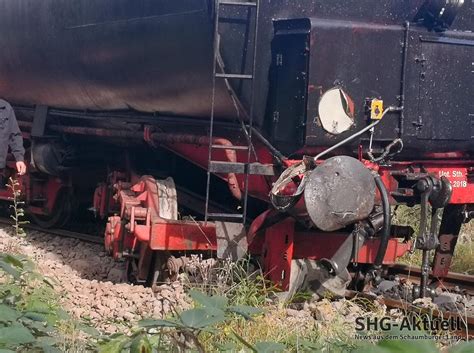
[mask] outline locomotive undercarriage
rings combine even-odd
[[[47,60],[31,73],[31,98],[16,81],[10,64],[3,67],[3,77],[13,85],[3,87],[6,98],[14,102],[34,102],[83,111],[46,107],[15,107],[27,145],[31,167],[27,176],[20,178],[27,213],[42,227],[61,227],[86,208],[105,226],[105,248],[116,259],[127,263],[126,277],[131,281],[152,285],[174,277],[187,266],[191,255],[236,259],[247,254],[258,261],[266,277],[289,294],[302,287],[341,295],[348,285],[361,290],[378,284],[385,275],[384,268],[411,251],[423,251],[422,274],[416,297],[429,295],[430,267],[432,280],[439,283],[448,272],[462,223],[472,218],[474,199],[471,86],[473,38],[467,11],[461,18],[461,25],[450,30],[464,1],[421,1],[402,9],[397,1],[322,2],[318,7],[311,0],[294,7],[287,0],[258,3],[230,2],[231,9],[222,13],[207,4],[169,2],[183,10],[195,5],[199,11],[183,11],[186,16],[148,26],[143,21],[125,21],[115,30],[88,33],[89,26],[77,26],[78,31],[55,32],[71,24],[60,24],[36,33],[84,45],[49,48],[41,57],[19,50],[19,62],[28,62],[33,57]],[[416,235],[410,227],[392,225],[392,207],[421,205],[420,230]],[[0,198],[8,202],[12,193],[0,188]],[[13,175],[14,162],[9,161],[6,176]],[[221,219],[211,222],[209,214]],[[74,41],[67,34],[76,33]]]
[[[388,224],[381,192],[365,190],[369,199],[375,197],[376,203],[368,206],[368,213],[335,230],[331,229],[322,230],[315,227],[298,203],[290,210],[279,211],[256,199],[265,199],[276,177],[253,175],[250,190],[256,201],[248,225],[229,222],[204,222],[204,190],[197,187],[205,178],[199,167],[205,164],[206,141],[198,133],[186,135],[160,132],[165,142],[153,138],[152,127],[148,126],[142,132],[134,131],[125,136],[123,131],[114,136],[115,129],[107,130],[108,137],[117,139],[112,143],[94,145],[107,153],[86,161],[82,152],[80,162],[71,157],[56,170],[64,169],[57,175],[47,175],[37,159],[35,167],[22,181],[25,192],[26,209],[34,221],[44,227],[62,227],[77,212],[77,194],[93,200],[90,209],[95,216],[105,222],[105,247],[115,259],[127,262],[127,279],[149,285],[176,278],[179,272],[185,270],[191,255],[237,259],[247,254],[258,261],[268,279],[290,293],[305,287],[317,292],[329,291],[340,296],[348,285],[360,289],[376,285],[384,277],[384,265],[394,264],[402,256],[411,251],[423,251],[422,281],[419,296],[427,295],[430,266],[433,277],[439,282],[447,274],[461,224],[473,216],[463,203],[472,187],[472,168],[467,161],[392,161],[382,166],[360,158],[346,157],[378,178],[387,191],[386,200],[392,206],[400,204],[421,205],[421,233],[414,235],[411,227]],[[224,213],[239,206],[238,194],[234,189],[243,183],[241,176],[218,175],[219,182],[215,194],[220,196],[211,204],[213,211]],[[92,146],[104,132],[100,128],[85,130],[70,128],[65,133],[70,144],[69,149],[74,150],[75,138],[82,142],[84,133],[96,133],[88,137]],[[265,146],[256,144],[257,160],[270,165],[272,154]],[[232,158],[238,161],[245,158],[238,150],[230,155],[224,147],[218,156],[224,161]],[[139,170],[137,156],[147,164],[167,166],[154,171]],[[344,188],[330,190],[332,194],[346,196],[352,182]],[[125,139],[137,147],[135,154],[121,147]],[[93,160],[99,158],[110,167],[99,172]],[[221,138],[225,146],[238,145],[240,139]],[[297,165],[299,160],[285,160],[287,166]],[[179,157],[172,158],[175,154],[186,155],[192,164]],[[317,163],[316,171],[333,158]],[[11,195],[4,189],[2,197],[5,201]],[[466,188],[451,188],[466,181]],[[41,141],[34,139],[32,145],[41,146]],[[430,254],[435,251],[432,268]],[[273,166],[277,172],[279,166],[276,162]],[[84,182],[92,174],[95,178]]]

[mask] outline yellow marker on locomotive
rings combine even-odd
[[[370,116],[371,120],[381,120],[382,118],[384,109],[383,100],[376,99],[372,99],[370,107],[370,112],[371,112]]]

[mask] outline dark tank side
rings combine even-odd
[[[344,139],[370,123],[366,109],[366,99],[381,98],[387,106],[405,106],[402,113],[389,114],[374,132],[372,146],[380,152],[396,138],[402,138],[404,143],[403,157],[408,159],[470,156],[474,152],[473,127],[472,75],[474,9],[471,1],[452,1],[335,1],[262,1],[258,43],[257,92],[256,107],[259,117],[265,115],[264,127],[275,145],[288,154],[313,154]],[[355,106],[355,124],[347,131],[336,136],[322,129],[318,114],[318,101],[325,92],[334,87],[342,87],[352,99]],[[233,47],[243,43],[243,35],[236,34],[233,24],[227,24],[228,39],[222,42],[234,44],[222,48],[229,70],[238,70],[240,63],[230,54]],[[427,4],[435,9],[443,3],[450,3],[455,11],[446,24],[424,21]],[[367,149],[369,140],[357,140],[345,146],[344,153],[356,153],[360,144]],[[437,152],[455,152],[461,153],[439,155]],[[247,101],[245,86],[242,100]]]
[[[198,117],[209,117],[211,84],[213,23],[211,2],[206,0],[155,1],[145,0],[104,0],[100,1],[86,0],[13,0],[0,2],[0,13],[0,95],[15,104],[32,105],[40,104],[63,109],[100,111],[126,110]],[[216,113],[222,117],[233,116],[235,110],[223,85],[217,90]]]
[[[411,23],[409,61],[420,59],[417,53],[425,53],[426,81],[419,85],[420,65],[406,65],[406,73],[411,82],[406,88],[406,105],[403,130],[396,118],[388,124],[383,123],[374,136],[381,146],[397,137],[403,138],[411,158],[420,158],[417,153],[450,151],[455,143],[457,150],[472,150],[471,114],[462,121],[465,112],[471,112],[471,100],[465,101],[467,89],[446,85],[437,92],[431,83],[441,81],[446,82],[448,77],[464,78],[464,60],[472,55],[471,35],[463,32],[472,30],[474,15],[472,3],[467,0],[445,32],[419,24],[420,12],[428,1],[372,0],[307,0],[301,1],[279,0],[260,0],[260,9],[255,80],[255,124],[272,137],[274,143],[288,154],[332,145],[366,124],[363,99],[378,96],[388,104],[399,104],[403,59],[404,24]],[[54,108],[94,112],[129,111],[130,115],[143,113],[201,119],[205,124],[210,115],[212,83],[214,0],[178,0],[156,1],[148,0],[58,1],[7,0],[0,3],[0,43],[3,49],[0,55],[0,95],[15,105],[44,105]],[[287,86],[276,85],[272,60],[275,56],[275,34],[283,20],[300,20],[310,22],[306,35],[316,39],[308,56],[307,86],[291,86],[291,80],[287,80]],[[248,72],[252,54],[250,30],[253,18],[244,6],[227,9],[220,26],[220,51],[226,73]],[[311,121],[318,121],[314,112],[318,99],[311,87],[321,87],[322,92],[340,84],[353,97],[358,120],[351,130],[337,136],[328,135]],[[216,90],[216,119],[236,117],[236,107],[224,82],[218,79]],[[245,109],[249,108],[249,83],[230,82]],[[417,96],[407,94],[417,90],[422,93],[425,116],[420,116]],[[284,105],[297,109],[277,117],[275,104]],[[439,38],[459,38],[465,44],[435,43]],[[417,35],[428,39],[417,50]],[[360,27],[366,31],[352,34],[353,29]],[[284,137],[274,133],[279,129],[285,133]]]
[[[422,27],[411,25],[383,25],[352,21],[341,21],[312,18],[309,19],[281,20],[275,22],[275,31],[269,112],[270,128],[274,143],[291,154],[297,145],[304,151],[332,145],[362,129],[371,122],[371,101],[383,100],[381,111],[389,106],[397,110],[387,114],[375,129],[371,140],[368,133],[346,145],[346,153],[357,152],[360,145],[365,151],[370,147],[380,153],[395,140],[402,139],[404,146],[402,156],[406,158],[437,157],[432,152],[460,152],[466,155],[474,151],[473,138],[474,110],[472,76],[474,52],[474,35],[468,32],[446,31],[441,34],[428,32]],[[352,126],[342,130],[336,117],[325,116],[320,104],[326,92],[336,86],[350,97],[354,105],[354,120]]]

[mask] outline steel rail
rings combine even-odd
[[[48,229],[42,228],[36,225],[28,223],[29,224],[22,224],[22,228],[41,232],[53,235],[65,237],[72,238],[91,243],[100,244],[104,244],[103,239],[100,237],[82,233],[70,231],[62,229]],[[14,222],[8,218],[0,217],[0,224],[13,225]]]
[[[433,276],[430,271],[429,278],[434,281],[440,281],[441,288],[452,289],[459,286],[459,289],[466,291],[469,295],[474,295],[474,276],[465,274],[452,272],[448,272],[448,275],[444,278],[438,278]],[[421,270],[419,267],[401,264],[395,264],[388,267],[388,274],[397,275],[404,278],[418,282],[421,277]]]

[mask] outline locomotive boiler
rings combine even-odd
[[[376,0],[235,1],[188,0],[176,1],[100,1],[3,1],[1,14],[0,95],[14,106],[30,157],[30,172],[20,179],[28,213],[35,222],[46,228],[67,226],[86,208],[105,226],[105,249],[118,260],[126,261],[128,279],[151,285],[176,276],[187,264],[190,254],[237,258],[247,254],[259,261],[267,277],[286,290],[304,286],[340,293],[350,282],[357,287],[381,281],[385,267],[410,251],[423,251],[423,277],[418,293],[426,296],[430,272],[435,285],[447,275],[462,223],[472,218],[474,198],[474,117],[473,96],[474,7],[464,0]],[[392,207],[400,204],[421,205],[420,231],[414,235],[411,227],[392,225]],[[11,196],[7,190],[0,191],[1,198],[6,201]]]

